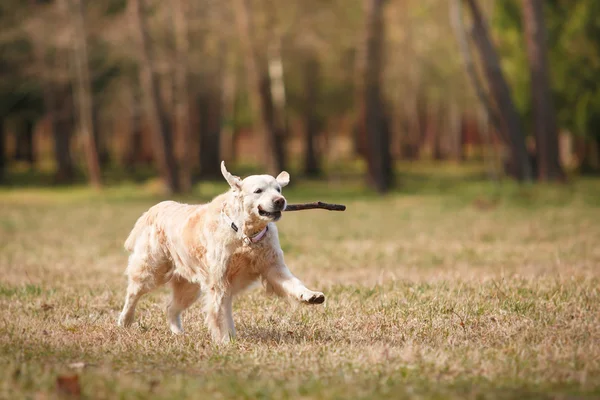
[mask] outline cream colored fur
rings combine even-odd
[[[128,326],[133,322],[136,305],[141,296],[162,285],[169,284],[172,289],[172,297],[167,309],[167,317],[172,333],[183,333],[180,314],[198,299],[202,291],[207,325],[214,342],[227,342],[236,335],[232,313],[232,301],[234,296],[257,280],[262,280],[268,292],[310,304],[323,303],[324,294],[307,289],[287,268],[280,245],[275,221],[279,219],[286,203],[280,189],[289,183],[289,175],[284,171],[275,178],[269,175],[256,175],[241,179],[230,174],[222,162],[221,170],[230,187],[229,191],[216,197],[209,203],[201,205],[190,205],[169,201],[162,202],[152,207],[139,218],[125,243],[125,248],[131,252],[126,272],[129,281],[124,307],[119,319],[119,325]],[[251,237],[265,228],[269,227],[266,236],[258,243],[244,243],[244,237]],[[230,225],[232,220],[239,229],[237,233]]]

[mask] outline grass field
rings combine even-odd
[[[83,398],[327,398],[600,398],[600,180],[579,180],[566,187],[541,186],[520,188],[509,183],[499,188],[468,176],[448,174],[432,178],[415,173],[404,176],[402,190],[381,199],[345,182],[299,184],[285,193],[289,201],[318,200],[347,203],[347,212],[306,211],[286,214],[279,224],[282,244],[289,267],[312,288],[327,294],[325,306],[291,306],[256,289],[239,297],[233,308],[239,338],[227,347],[212,346],[198,304],[184,314],[185,335],[176,337],[169,332],[164,313],[168,292],[162,289],[141,299],[135,325],[127,331],[115,325],[124,297],[126,254],[121,246],[136,218],[159,198],[145,186],[118,186],[99,194],[87,189],[1,189],[0,197],[0,398],[55,398],[57,377],[77,373]],[[199,203],[226,186],[206,183],[197,189],[197,196],[183,200]]]

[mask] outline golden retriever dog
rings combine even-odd
[[[177,334],[182,333],[181,313],[195,302],[203,291],[205,321],[214,342],[226,342],[235,337],[235,331],[232,310],[233,297],[256,281],[262,280],[268,292],[309,304],[321,304],[325,299],[323,293],[310,290],[290,272],[284,261],[275,222],[279,220],[287,203],[281,192],[289,182],[289,174],[284,171],[275,178],[269,175],[255,175],[242,179],[229,173],[222,161],[221,170],[231,189],[216,197],[210,203],[199,205],[190,205],[169,201],[162,202],[152,207],[139,218],[125,243],[125,247],[130,253],[127,270],[128,284],[124,307],[118,321],[119,325],[127,327],[133,322],[136,305],[141,296],[162,285],[169,284],[172,290],[172,297],[167,309],[167,318],[171,331]]]

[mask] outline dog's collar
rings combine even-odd
[[[268,231],[268,225],[262,230],[256,234],[254,236],[250,237],[246,235],[242,232],[240,230],[233,220],[226,214],[222,209],[221,214],[227,222],[233,231],[241,233],[244,243],[248,245],[252,243],[257,243],[263,239]]]

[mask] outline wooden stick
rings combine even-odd
[[[295,211],[311,209],[324,209],[332,211],[345,211],[347,206],[339,204],[334,204],[326,203],[318,201],[318,202],[307,203],[297,204],[288,204],[284,211]]]

